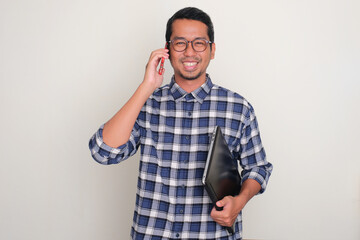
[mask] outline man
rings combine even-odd
[[[121,162],[134,154],[140,146],[141,158],[135,209],[131,234],[133,239],[242,239],[242,226],[241,211],[247,202],[256,194],[264,191],[273,166],[266,160],[259,133],[257,123],[252,106],[241,96],[217,85],[213,84],[206,70],[210,60],[214,58],[215,53],[214,32],[212,22],[207,14],[196,8],[184,8],[173,15],[168,21],[166,33],[167,49],[159,49],[152,52],[147,65],[143,81],[128,102],[103,126],[91,138],[89,145],[94,159],[103,164],[111,164]],[[210,141],[211,135],[216,125],[221,127],[234,158],[238,159],[242,168],[242,190],[237,197],[228,196],[216,203],[219,207],[223,207],[223,211],[216,211],[201,182]],[[174,70],[174,75],[170,83],[162,87],[163,75],[158,73],[157,68],[162,58],[169,59]],[[235,234],[231,236],[226,230],[226,226],[232,226],[235,221]]]

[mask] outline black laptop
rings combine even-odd
[[[225,197],[230,195],[235,196],[239,194],[241,187],[241,178],[238,169],[237,160],[233,158],[231,153],[219,126],[216,126],[213,133],[208,154],[204,172],[202,181],[208,194],[217,210],[221,211],[221,208],[217,207],[215,203]],[[234,233],[234,227],[228,229],[229,233]]]

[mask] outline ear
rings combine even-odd
[[[212,45],[211,51],[210,55],[211,53],[211,60],[214,59],[215,55],[215,52],[216,48],[215,43],[210,43],[212,44],[211,47]]]

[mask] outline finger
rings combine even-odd
[[[217,203],[216,201],[216,205],[219,207],[224,207],[227,203],[228,202],[226,198],[227,197],[223,198],[223,199],[218,201]]]
[[[152,54],[149,60],[148,64],[150,63],[152,67],[156,67],[155,68],[160,64],[161,64],[163,58],[164,60],[169,58],[169,55],[166,53],[155,53],[153,54]]]
[[[217,210],[216,209],[214,206],[210,214],[212,218],[216,219],[221,218],[222,214],[222,212]]]
[[[152,71],[156,71],[156,70],[158,66],[161,61],[162,57],[166,58],[166,56],[155,54],[153,56],[153,53],[150,57],[150,58],[148,62],[145,67],[146,70],[152,72]]]
[[[217,204],[216,202],[217,206],[221,207],[225,207],[227,205],[232,203],[233,199],[233,197],[231,196],[227,196],[225,197],[217,202]]]
[[[219,200],[221,201],[216,202],[216,205],[219,207],[223,207],[224,205],[223,201]]]
[[[165,57],[166,59],[169,56],[168,51],[170,50],[166,49],[160,49],[153,51],[150,56],[150,59],[154,57],[157,58]]]

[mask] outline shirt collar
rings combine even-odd
[[[170,83],[170,91],[175,101],[179,101],[179,100],[184,98],[187,100],[194,99],[199,102],[202,103],[206,97],[210,92],[210,91],[213,86],[213,84],[208,74],[206,74],[206,79],[205,83],[191,93],[188,93],[179,86],[175,81],[175,77],[173,76]]]

